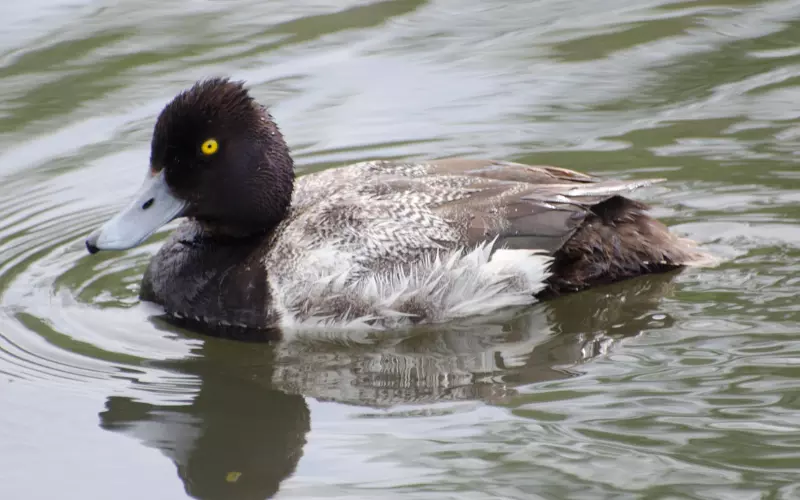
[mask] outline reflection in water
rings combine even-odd
[[[404,403],[423,403],[446,400],[481,400],[498,404],[513,394],[515,386],[575,376],[575,366],[607,352],[620,339],[639,334],[645,327],[649,329],[669,326],[669,319],[653,320],[659,300],[672,290],[674,273],[647,277],[564,297],[526,309],[490,318],[476,318],[474,322],[402,333],[377,333],[358,337],[335,335],[298,335],[280,345],[275,384],[288,390],[316,398],[360,405],[383,407]]]
[[[306,434],[309,430],[309,410],[302,396],[286,393],[271,387],[274,352],[270,347],[241,345],[211,339],[203,344],[198,357],[170,364],[180,372],[197,376],[202,382],[201,389],[190,406],[159,406],[136,401],[123,397],[108,397],[105,410],[100,415],[102,428],[131,435],[160,450],[175,462],[180,477],[188,494],[197,499],[267,499],[277,492],[281,481],[293,472],[301,456]]]
[[[619,339],[668,324],[668,319],[654,320],[659,300],[671,291],[673,274],[647,277],[570,296],[478,323],[451,325],[444,328],[391,333],[384,332],[356,335],[298,333],[274,344],[250,344],[211,338],[205,341],[196,356],[164,366],[201,379],[201,390],[190,406],[159,406],[116,396],[108,398],[105,411],[100,414],[102,428],[131,435],[158,449],[174,461],[187,492],[197,499],[265,499],[277,493],[281,482],[293,473],[301,456],[309,426],[309,410],[303,396],[365,406],[382,407],[405,403],[427,403],[445,400],[479,400],[501,404],[519,385],[572,376],[577,365],[606,352]],[[575,311],[593,311],[584,317]]]

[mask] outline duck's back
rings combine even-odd
[[[288,219],[275,231],[266,261],[274,298],[285,322],[359,322],[391,324],[413,321],[437,321],[535,301],[536,296],[561,293],[646,273],[668,270],[703,258],[691,243],[674,236],[661,224],[644,213],[646,207],[619,194],[656,182],[652,180],[623,181],[602,180],[565,169],[476,160],[445,160],[428,163],[366,162],[298,178]]]

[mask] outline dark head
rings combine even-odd
[[[191,217],[231,235],[249,235],[268,231],[283,219],[290,205],[294,179],[292,158],[281,134],[264,107],[255,102],[241,83],[222,79],[211,79],[196,84],[173,99],[162,111],[155,126],[151,146],[150,169],[141,190],[129,206],[89,236],[86,243],[90,252],[130,248],[140,243],[161,226],[178,217]]]

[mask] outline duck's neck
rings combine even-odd
[[[195,220],[198,230],[194,240],[203,240],[213,244],[222,245],[246,245],[254,241],[260,241],[276,227],[280,220],[270,221],[265,227],[249,226],[240,226],[217,223],[213,221]]]

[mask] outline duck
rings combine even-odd
[[[710,256],[648,214],[649,206],[626,195],[664,179],[617,180],[598,177],[559,167],[486,160],[454,158],[429,161],[365,161],[297,177],[289,147],[267,108],[257,102],[244,82],[223,77],[198,81],[174,97],[159,114],[153,131],[146,179],[129,204],[89,235],[85,242],[89,253],[127,250],[142,243],[165,224],[183,218],[149,262],[138,290],[141,300],[161,305],[168,317],[189,319],[210,327],[231,326],[254,330],[306,327],[389,329],[475,317],[651,273],[662,273],[708,262]]]

